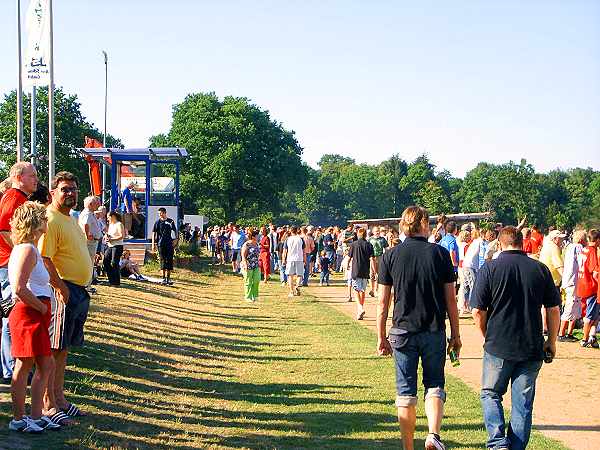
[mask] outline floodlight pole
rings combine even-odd
[[[105,70],[105,91],[104,114],[104,126],[103,143],[103,147],[106,148],[107,126],[107,84],[108,76],[107,78],[108,68],[108,59],[106,51],[103,50],[102,52],[104,56]],[[106,164],[102,163],[102,204],[104,204],[106,195]]]

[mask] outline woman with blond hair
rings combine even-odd
[[[39,239],[47,230],[46,208],[39,203],[28,201],[16,209],[11,221],[12,239],[14,244],[8,264],[8,275],[16,302],[9,316],[9,322],[12,340],[12,353],[16,360],[11,387],[13,410],[13,418],[9,425],[10,430],[27,433],[40,433],[45,429],[57,429],[61,426],[42,414],[42,398],[55,363],[51,353],[49,330],[51,315],[50,299],[53,294],[49,284],[50,278],[37,247]],[[28,376],[34,364],[37,366],[31,384],[31,416],[25,416],[25,401]]]

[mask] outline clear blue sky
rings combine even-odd
[[[93,1],[55,0],[55,84],[79,96],[85,116],[101,129],[103,125],[104,80],[103,49],[109,53],[109,132],[123,139],[127,146],[146,146],[149,136],[169,130],[172,106],[191,92],[214,91],[219,95],[247,96],[288,128],[296,131],[306,161],[313,165],[325,153],[341,153],[362,162],[376,163],[396,152],[409,161],[425,150],[439,167],[461,176],[483,159],[492,162],[519,161],[523,156],[540,171],[578,166],[600,168],[600,0],[529,0],[429,2],[365,1],[222,1],[97,0]],[[16,87],[15,1],[3,1],[0,6],[1,55],[0,92],[5,93]],[[29,1],[22,0],[23,15]]]

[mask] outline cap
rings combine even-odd
[[[559,230],[553,230],[548,234],[549,239],[561,238],[565,238],[566,236],[567,235]]]

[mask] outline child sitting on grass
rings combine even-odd
[[[141,281],[146,281],[146,279],[140,272],[138,264],[130,260],[130,250],[124,250],[119,263],[120,268],[121,276],[127,278],[131,275],[134,275],[136,280]]]
[[[329,285],[330,270],[331,262],[326,255],[326,251],[322,250],[320,253],[320,256],[317,262],[317,267],[320,272],[320,286],[323,286],[324,282],[328,287]]]

